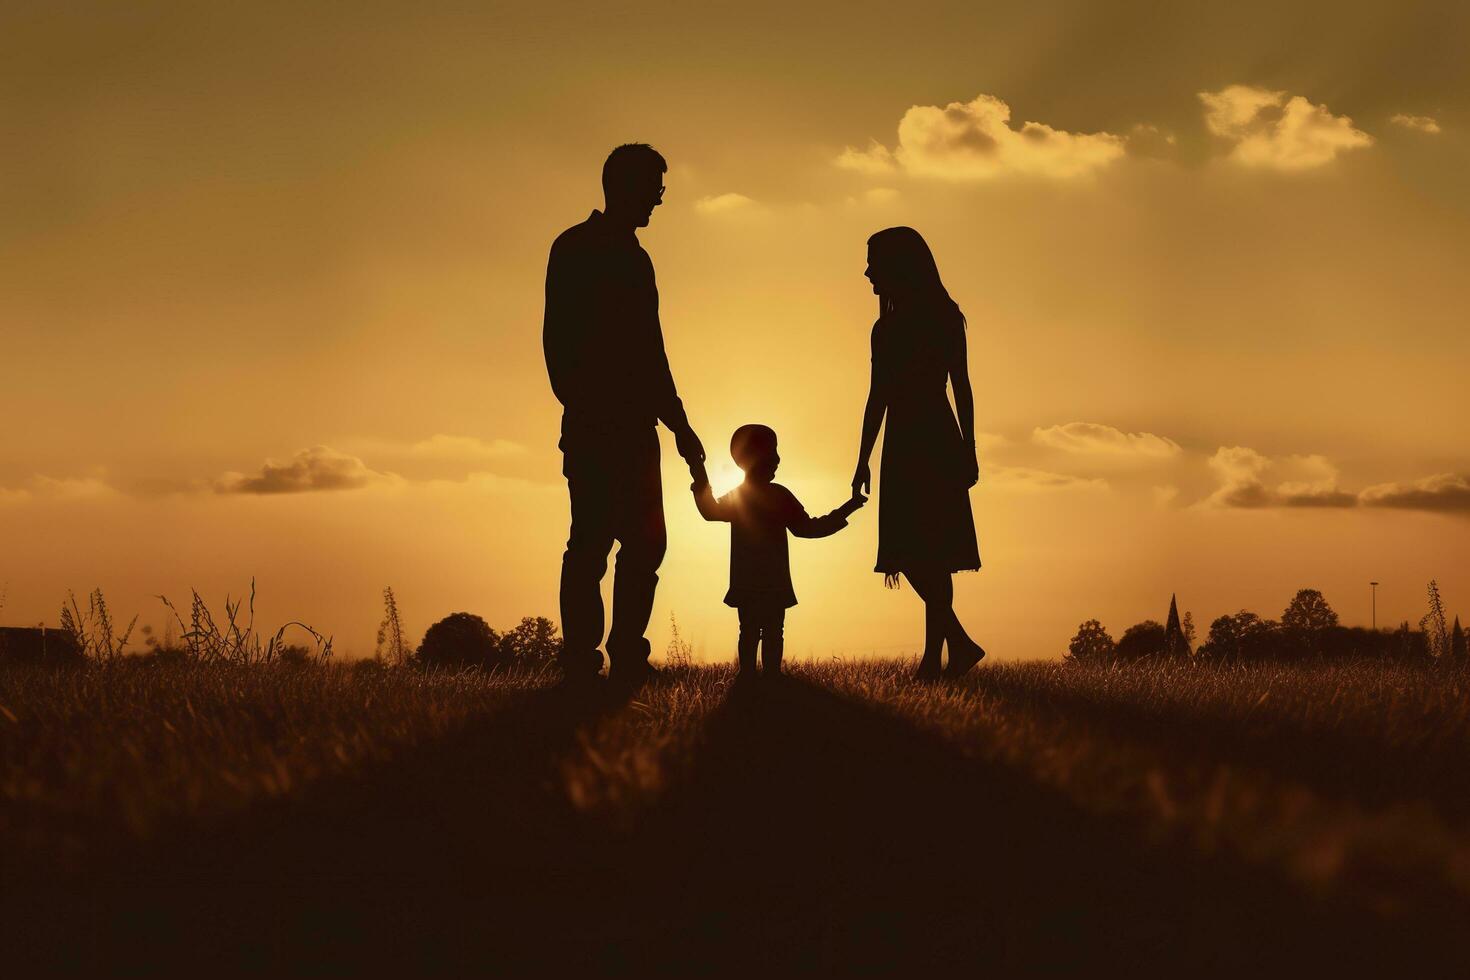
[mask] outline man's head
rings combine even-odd
[[[604,163],[602,175],[606,214],[633,227],[647,227],[652,210],[661,203],[664,189],[663,176],[668,168],[663,156],[646,143],[628,143],[615,148]]]

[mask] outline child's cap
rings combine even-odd
[[[758,424],[746,424],[738,428],[732,436],[730,448],[731,456],[741,469],[748,469],[754,464],[775,454],[777,447],[777,437],[775,432],[767,426]]]

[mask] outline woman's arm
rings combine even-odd
[[[968,486],[974,486],[978,481],[974,419],[974,398],[968,370],[967,345],[963,326],[958,326],[958,338],[952,349],[949,373],[961,435],[969,455]]]
[[[871,493],[871,473],[869,461],[883,422],[887,406],[887,395],[875,352],[870,378],[870,388],[863,416],[860,448],[857,465],[851,485],[855,493]]]

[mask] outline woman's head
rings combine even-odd
[[[746,474],[748,478],[761,482],[772,480],[779,463],[776,433],[768,426],[757,424],[745,424],[736,430],[731,439],[731,455],[735,462]]]
[[[881,230],[868,239],[868,264],[865,272],[880,300],[880,315],[898,308],[918,308],[938,312],[954,312],[963,323],[963,316],[943,285],[933,254],[922,236],[913,228],[901,226]]]

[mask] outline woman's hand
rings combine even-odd
[[[856,467],[851,484],[855,495],[871,493],[871,471],[867,461],[860,461]]]
[[[971,488],[978,484],[979,474],[978,458],[973,446],[968,449],[968,466],[965,472],[966,483],[965,484],[967,488]]]

